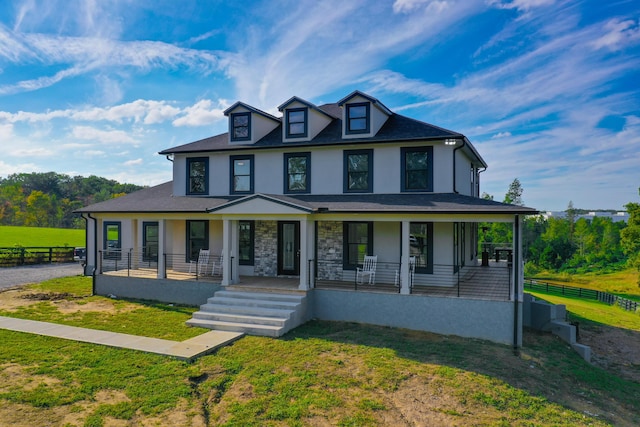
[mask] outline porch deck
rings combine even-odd
[[[425,274],[420,280],[416,279],[410,290],[412,294],[454,298],[458,297],[493,300],[510,300],[512,291],[510,276],[511,270],[506,262],[502,261],[498,262],[491,261],[488,266],[468,266],[461,269],[459,274],[453,275],[456,279],[452,284],[445,286],[438,282],[437,277],[431,280],[436,285],[429,285]],[[298,289],[300,281],[299,277],[275,277],[241,276],[239,283],[228,286],[227,289],[243,289],[264,292],[281,292],[300,293],[305,292]],[[325,280],[315,279],[310,287],[319,289],[340,290],[381,293],[399,293],[400,288],[389,280],[373,284],[358,284],[353,280]],[[199,281],[217,284],[221,282],[222,276],[197,275],[183,271],[167,269],[166,274],[168,280],[181,281]],[[111,276],[153,279],[157,278],[157,268],[149,268],[125,269],[113,271],[104,271],[103,275]]]

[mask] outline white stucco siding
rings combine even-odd
[[[175,155],[173,163],[173,194],[177,196],[184,196],[186,193],[186,156],[182,155]]]
[[[453,191],[453,176],[452,172],[453,166],[453,156],[450,147],[445,146],[443,142],[433,144],[433,181],[434,179],[433,191],[437,193],[445,193]]]
[[[456,175],[455,190],[460,194],[467,195],[471,195],[471,163],[468,157],[461,150],[455,151],[455,177]]]
[[[282,152],[278,151],[264,151],[256,153],[254,160],[254,185],[255,193],[274,194],[282,194],[284,189],[284,177],[283,160],[284,156]]]
[[[311,157],[311,186],[313,194],[341,194],[343,191],[343,151],[335,149],[322,149],[313,151]]]
[[[374,168],[374,193],[399,193],[401,188],[401,151],[399,146],[385,146],[381,145],[374,148],[374,154],[373,158]]]
[[[401,234],[400,223],[396,222],[375,222],[374,225],[374,243],[373,241],[374,255],[378,255],[378,261],[386,263],[400,263],[400,242]]]

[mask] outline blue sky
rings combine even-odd
[[[222,111],[238,100],[277,115],[276,107],[294,95],[319,104],[335,102],[356,88],[378,98],[393,111],[467,135],[490,166],[481,176],[481,190],[501,199],[516,176],[522,183],[526,205],[542,210],[564,210],[570,201],[580,209],[621,209],[628,201],[637,201],[640,184],[640,3],[636,0],[500,0],[290,1],[86,0],[3,0],[0,7],[0,177],[19,172],[53,172],[87,176],[93,174],[132,183],[154,185],[171,179],[171,164],[157,151],[227,131]]]

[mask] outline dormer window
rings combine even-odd
[[[298,108],[296,109],[290,109],[286,110],[286,137],[288,138],[307,137],[307,108]]]
[[[246,112],[240,113],[231,114],[231,141],[245,141],[251,139],[251,118],[250,113]]]
[[[370,104],[366,102],[364,103],[355,103],[346,105],[346,121],[347,119],[346,130],[346,134],[369,133],[370,131]]]

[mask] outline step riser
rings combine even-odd
[[[257,336],[278,337],[283,335],[287,332],[282,328],[273,327],[271,328],[264,328],[254,327],[247,325],[236,325],[232,323],[225,323],[221,322],[214,325],[196,321],[193,320],[187,321],[187,325],[231,332],[243,332],[246,334]]]
[[[200,307],[200,312],[225,313],[244,315],[253,315],[261,317],[269,317],[286,318],[292,315],[296,311],[289,309],[284,310],[280,309],[272,309],[256,307],[223,305],[215,304],[205,304]]]
[[[307,297],[303,295],[264,293],[245,292],[237,291],[217,291],[213,298],[225,298],[246,299],[250,299],[266,301],[278,301],[296,303],[302,302]]]
[[[258,307],[262,308],[273,309],[295,310],[299,305],[299,304],[287,302],[270,301],[254,300],[240,299],[226,298],[213,298],[208,300],[208,304],[226,305],[233,306]]]
[[[288,319],[289,318],[273,318],[269,319],[262,317],[258,317],[246,316],[229,314],[200,312],[194,314],[192,319],[217,321],[224,322],[243,323],[263,325],[284,327]]]

